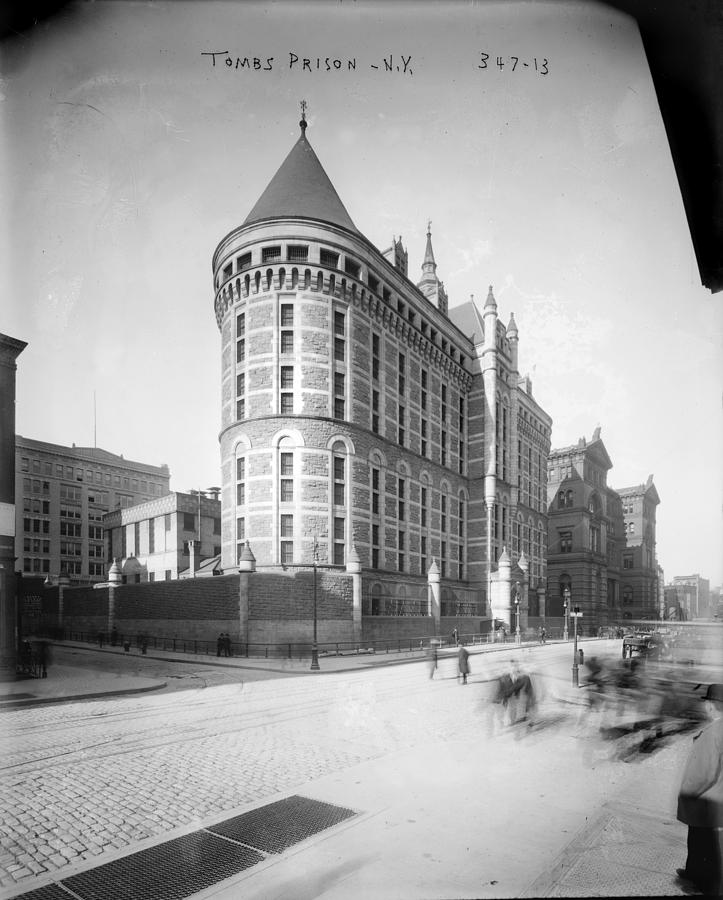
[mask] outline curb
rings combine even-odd
[[[143,693],[159,690],[167,687],[167,682],[160,682],[146,687],[121,689],[79,694],[72,694],[50,697],[40,697],[29,699],[25,698],[17,700],[12,700],[12,695],[0,696],[0,712],[11,710],[22,707],[36,706],[77,701]]]

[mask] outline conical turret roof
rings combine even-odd
[[[245,220],[243,226],[263,220],[288,217],[317,219],[359,233],[309,142],[305,137],[306,121],[301,121],[301,135]]]

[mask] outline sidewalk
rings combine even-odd
[[[690,744],[690,736],[657,753],[653,759],[632,765],[599,762],[594,766],[600,777],[590,782],[590,770],[580,763],[578,746],[565,746],[562,736],[540,740],[539,751],[546,759],[544,776],[538,765],[524,765],[520,750],[532,737],[498,736],[487,759],[481,760],[476,742],[431,744],[313,782],[300,792],[306,797],[355,810],[357,816],[278,855],[271,854],[247,871],[193,895],[193,900],[293,900],[317,898],[325,900],[437,900],[441,898],[681,896],[685,893],[675,882],[675,869],[686,861],[686,829],[673,815],[678,777]]]
[[[166,687],[166,682],[160,680],[131,675],[123,675],[90,671],[86,668],[63,665],[52,665],[48,670],[48,678],[27,678],[12,682],[0,683],[0,712],[5,710],[51,703],[63,702],[137,693],[160,689]]]
[[[0,684],[0,710],[17,707],[150,691],[166,687],[166,681],[138,676],[89,671],[82,667],[50,665],[47,679],[25,679]],[[419,662],[428,659],[426,652],[420,649],[371,653],[319,654],[319,671],[311,671],[309,659],[249,657],[216,657],[208,655],[149,649],[144,658],[176,663],[181,662],[201,666],[251,670],[296,676],[308,675],[317,677],[330,673],[354,672],[366,669]],[[117,655],[123,657],[141,657],[140,650],[134,646],[127,654],[121,646],[114,647],[107,643],[102,649],[95,644],[70,641],[57,641],[50,644],[98,655]],[[472,657],[481,654],[507,652],[511,654],[533,654],[541,645],[536,641],[520,645],[495,643],[466,645]],[[679,680],[691,683],[715,681],[722,678],[719,667],[695,666],[681,670]],[[608,639],[584,638],[577,641],[587,655],[593,655],[595,646],[608,646]],[[453,645],[438,650],[440,660],[454,660],[457,651]],[[567,647],[572,655],[572,643],[556,640],[547,642],[545,646]],[[581,683],[585,675],[580,667]]]
[[[0,710],[50,703],[145,692],[165,688],[167,683],[162,680],[97,671],[92,672],[85,668],[51,664],[48,668],[48,678],[26,678],[11,682],[0,683]],[[427,658],[425,651],[419,650],[370,653],[345,653],[338,655],[319,655],[319,671],[311,671],[309,659],[268,658],[260,657],[216,657],[208,655],[149,649],[144,658],[177,663],[192,663],[199,666],[253,670],[293,676],[309,675],[317,677],[327,673],[351,672],[371,668],[419,662]],[[141,657],[137,647],[126,653],[122,647],[106,644],[101,648],[95,644],[73,641],[50,642],[52,646],[70,648],[98,656]],[[540,645],[535,642],[518,646],[510,643],[469,645],[470,655],[504,651],[526,651]],[[456,647],[445,647],[438,652],[441,659],[456,657]]]

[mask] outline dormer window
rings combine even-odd
[[[251,267],[252,257],[251,251],[241,255],[236,259],[236,271],[240,272],[247,268]]]
[[[321,247],[320,254],[320,264],[325,267],[336,269],[338,265],[339,254],[332,251]]]
[[[308,245],[288,245],[287,250],[287,257],[289,261],[294,261],[303,262],[308,260]]]
[[[271,261],[281,259],[281,248],[280,244],[275,246],[270,246],[262,248],[262,263],[267,263]]]
[[[346,273],[357,279],[359,278],[360,274],[360,267],[358,263],[348,257],[345,257],[345,265],[344,269]]]

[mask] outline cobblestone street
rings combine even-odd
[[[491,741],[482,715],[489,686],[480,679],[489,662],[473,656],[473,678],[465,688],[455,681],[456,660],[443,660],[435,680],[429,681],[426,663],[419,663],[360,672],[225,685],[218,687],[3,712],[0,887],[5,898],[34,886],[36,876],[56,877],[174,834],[197,829],[253,804],[308,786],[322,777],[430,745],[439,746],[439,769],[432,775],[437,786],[455,777],[455,753],[460,745],[479,753],[481,772],[493,773],[496,785],[489,795],[513,810],[526,801],[525,786],[519,794],[501,789],[517,769],[521,785],[538,782],[549,796],[549,786],[581,763],[573,739],[578,709],[556,703],[556,695],[564,690],[554,647],[535,660],[539,672],[546,667],[551,677],[542,679],[546,692],[542,708],[556,725],[520,742],[508,734]],[[601,779],[588,777],[589,798],[602,798],[630,771],[618,766]],[[560,796],[554,802],[564,812],[568,801]]]

